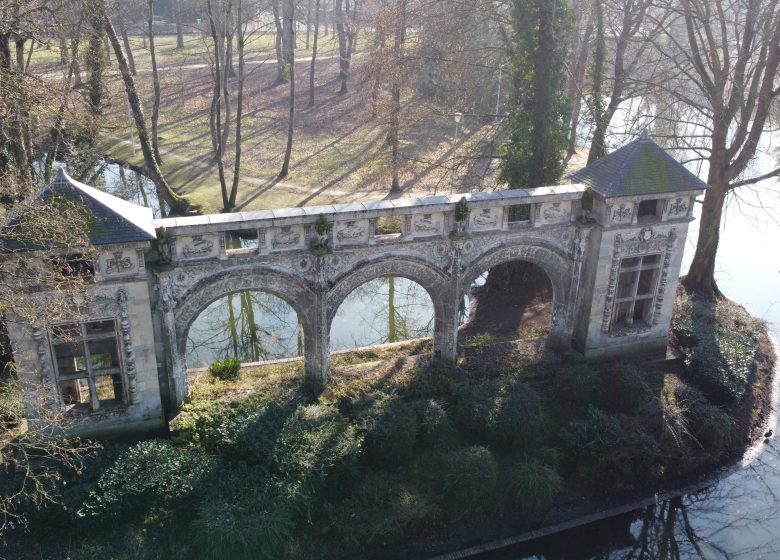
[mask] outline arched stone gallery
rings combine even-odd
[[[549,278],[552,291],[552,316],[548,346],[580,352],[587,357],[623,354],[665,347],[693,199],[707,187],[644,136],[572,176],[576,184],[492,192],[153,220],[150,211],[73,181],[62,171],[47,190],[84,201],[101,233],[93,242],[98,248],[92,297],[72,327],[82,333],[67,351],[52,334],[52,325],[13,326],[10,333],[19,374],[29,382],[44,382],[56,404],[78,410],[85,429],[161,425],[164,410],[174,410],[187,394],[186,339],[192,322],[212,301],[243,290],[262,291],[286,301],[297,313],[303,333],[306,375],[323,383],[328,378],[331,322],[344,299],[365,282],[384,277],[403,277],[418,283],[429,295],[434,308],[433,356],[446,361],[456,359],[460,302],[476,278],[497,265],[522,260],[539,266]],[[97,338],[112,349],[106,353],[117,397],[111,407],[97,399],[79,398],[78,390],[94,392],[95,380],[106,373],[99,368],[78,369]],[[375,233],[378,218],[401,218],[402,232],[383,235]],[[236,249],[229,240],[236,237],[251,241]]]

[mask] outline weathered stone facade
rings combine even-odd
[[[665,346],[693,200],[706,186],[695,182],[645,194],[606,196],[581,184],[508,191],[152,220],[149,216],[144,231],[156,231],[156,240],[100,244],[94,287],[101,303],[81,310],[82,318],[116,318],[121,379],[113,372],[115,388],[121,386],[121,405],[103,414],[99,407],[84,415],[94,427],[109,429],[121,424],[153,425],[162,422],[164,405],[174,409],[188,393],[185,353],[188,330],[198,315],[214,300],[241,290],[260,290],[276,295],[294,307],[303,326],[306,375],[324,382],[328,378],[330,325],[340,305],[353,290],[371,279],[389,276],[404,277],[419,283],[432,299],[435,316],[433,351],[435,358],[454,360],[457,350],[459,302],[478,276],[503,262],[528,261],[541,267],[552,282],[553,314],[548,346],[576,350],[588,357],[614,355]],[[11,331],[17,365],[22,375],[32,382],[46,380],[57,389],[58,362],[69,362],[56,356],[48,325]],[[377,220],[388,217],[401,218],[401,233],[376,235]],[[251,239],[250,247],[231,249],[230,238]]]

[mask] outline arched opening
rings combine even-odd
[[[296,311],[287,301],[273,294],[258,290],[245,290],[228,294],[213,301],[199,313],[191,324],[187,332],[185,356],[187,368],[197,368],[206,367],[217,359],[236,358],[245,363],[300,356],[304,353],[304,338],[303,327]]]
[[[551,331],[554,301],[553,285],[549,276],[541,266],[527,261],[517,260],[498,264],[485,271],[476,278],[464,295],[461,307],[459,340],[466,345],[473,341],[485,342],[495,340],[536,339],[546,339]]]
[[[383,276],[363,283],[349,293],[338,307],[330,326],[330,350],[339,350],[433,336],[435,312],[432,300],[425,288],[415,281],[403,277],[391,276]]]

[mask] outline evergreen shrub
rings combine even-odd
[[[509,466],[509,471],[507,475],[509,490],[514,503],[522,510],[526,511],[548,507],[562,488],[562,481],[556,469],[550,465],[537,458],[531,457],[524,457]]]
[[[297,521],[295,493],[282,483],[266,475],[262,468],[222,472],[198,504],[191,525],[194,547],[192,557],[217,560],[225,558],[238,559],[276,559],[282,557],[284,546],[293,536]]]
[[[274,468],[285,480],[299,484],[308,492],[315,492],[327,482],[329,491],[335,494],[339,491],[341,485],[347,483],[361,452],[361,443],[357,436],[356,430],[333,406],[319,405],[300,405],[285,422],[279,434],[274,455]]]
[[[91,494],[81,512],[83,516],[108,517],[131,516],[146,512],[155,507],[166,507],[191,497],[201,488],[216,467],[216,461],[199,449],[185,449],[174,446],[170,441],[156,439],[138,443],[128,448],[118,456],[115,462],[103,472],[97,483],[97,487]]]
[[[450,499],[461,504],[470,504],[479,501],[493,491],[496,485],[496,462],[491,451],[483,446],[473,446],[449,452],[444,458],[444,491]]]
[[[544,417],[540,398],[535,389],[529,385],[509,377],[485,379],[462,385],[457,392],[456,417],[461,428],[477,437],[499,445],[508,445],[517,447],[534,445],[541,441],[544,436]]]
[[[417,435],[417,415],[411,405],[396,395],[379,394],[366,409],[359,414],[361,425],[365,433],[365,448],[367,460],[375,466],[390,470],[397,468],[411,460]]]
[[[224,380],[232,380],[237,379],[240,373],[241,362],[236,358],[227,358],[222,360],[218,360],[212,363],[209,368],[209,374],[214,378]]]

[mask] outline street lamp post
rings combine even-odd
[[[459,112],[454,113],[455,127],[455,141],[453,153],[452,175],[451,177],[450,194],[452,194],[454,186],[456,166],[455,161],[455,157],[457,153],[458,147],[459,128],[459,124],[462,118],[463,114]]]

